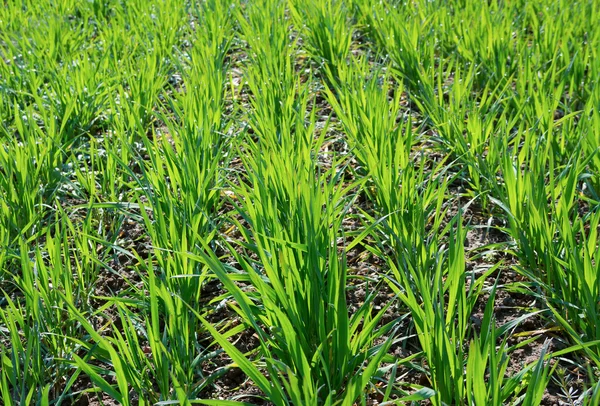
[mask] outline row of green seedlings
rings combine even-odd
[[[0,280],[3,288],[0,356],[2,360],[0,394],[3,404],[65,404],[100,390],[124,405],[136,398],[140,404],[197,398],[223,370],[210,377],[201,370],[204,361],[218,355],[205,352],[197,317],[186,317],[193,310],[206,311],[198,299],[208,271],[185,255],[202,241],[208,244],[220,203],[218,167],[227,163],[226,123],[222,121],[225,54],[232,39],[229,6],[214,1],[189,9],[176,2],[108,4],[103,12],[95,3],[64,2],[62,12],[52,12],[50,3],[37,3],[30,8],[33,18],[14,6],[2,10],[2,22],[22,21],[10,30],[2,30],[3,41],[10,45],[5,56],[20,63],[0,65],[9,92],[2,94],[3,114],[0,182],[1,220]],[[134,261],[142,287],[125,277],[119,297],[100,297],[96,288],[102,273],[124,278],[110,263],[122,254]],[[118,229],[130,218],[145,224],[155,251],[148,259],[120,247]],[[184,91],[163,93],[172,70],[182,71]],[[164,113],[160,118],[165,124],[162,133],[152,131],[156,104]],[[184,37],[192,43],[185,53],[174,52]],[[56,198],[88,202],[63,208]],[[201,29],[191,32],[188,11]],[[81,389],[81,380],[93,383]],[[68,32],[78,34],[62,36],[55,33]],[[146,149],[148,163],[141,159]],[[108,322],[115,316],[120,323]]]
[[[286,59],[291,59],[285,24],[270,26],[265,33],[264,21],[285,21],[285,14],[277,2],[266,2],[259,7],[247,9],[249,25],[241,24],[243,37],[248,40],[252,54],[248,85],[254,95],[250,120],[254,133],[245,140],[243,159],[246,171],[235,194],[239,199],[239,214],[245,221],[236,223],[245,238],[241,246],[252,253],[244,257],[232,246],[230,252],[248,275],[255,290],[249,292],[237,286],[226,266],[214,255],[203,258],[235,297],[237,311],[260,337],[262,361],[270,380],[237,349],[211,328],[219,343],[275,404],[353,404],[357,401],[366,402],[365,390],[370,381],[380,377],[385,368],[378,368],[377,363],[390,359],[383,354],[393,335],[393,324],[378,326],[379,313],[368,317],[369,300],[350,318],[343,293],[346,289],[346,263],[336,255],[339,222],[348,204],[331,179],[338,181],[340,163],[334,164],[332,173],[319,168],[315,152],[321,148],[323,132],[315,138],[310,128],[314,123],[314,109],[306,126],[302,108],[303,95]],[[445,181],[427,182],[423,171],[415,170],[408,159],[411,143],[410,126],[396,125],[397,110],[389,112],[388,89],[379,87],[375,78],[365,91],[365,72],[358,70],[362,80],[349,80],[351,68],[336,66],[328,71],[328,57],[334,54],[328,47],[317,59],[326,66],[328,84],[339,85],[328,93],[328,99],[344,125],[356,154],[368,173],[356,182],[374,181],[378,203],[384,203],[384,222],[371,219],[374,224],[382,223],[382,239],[391,239],[395,255],[379,252],[387,260],[392,272],[388,279],[412,315],[423,352],[429,364],[433,391],[425,388],[402,399],[406,401],[430,398],[436,405],[461,401],[503,403],[522,392],[521,379],[530,373],[529,386],[517,400],[523,404],[539,404],[549,379],[549,367],[542,360],[513,377],[504,377],[508,362],[506,340],[498,351],[495,343],[509,329],[496,330],[492,321],[493,303],[487,306],[483,334],[474,336],[467,355],[463,345],[470,329],[468,319],[487,275],[480,277],[466,290],[462,228],[453,222],[447,228],[451,243],[447,253],[440,246],[441,235],[427,236],[425,210],[436,214],[435,224],[440,226],[443,216],[441,207],[445,193]],[[383,402],[402,392],[387,384]],[[296,14],[300,18],[319,8],[319,4],[310,4]],[[331,40],[322,38],[312,42],[317,52],[319,44],[328,44]],[[283,67],[274,78],[264,73],[272,72],[272,65]],[[373,345],[378,336],[388,336],[383,345]],[[483,378],[485,371],[498,374],[486,382]],[[392,125],[387,127],[377,120],[381,117]],[[358,244],[370,231],[357,238],[353,244]],[[344,100],[346,109],[339,107],[338,98]],[[252,41],[262,37],[270,41]],[[407,139],[408,148],[400,148]],[[430,199],[427,205],[421,193]],[[358,186],[350,183],[348,190]]]
[[[263,392],[269,401],[279,405],[296,404],[352,404],[364,394],[392,342],[392,335],[377,346],[374,341],[388,333],[392,326],[377,326],[385,310],[372,314],[371,297],[350,317],[346,300],[347,268],[344,254],[339,252],[337,242],[344,213],[352,202],[347,195],[354,185],[341,185],[338,157],[331,157],[334,163],[329,170],[320,167],[317,156],[325,140],[326,128],[316,132],[317,109],[313,107],[308,114],[308,104],[312,101],[308,85],[302,84],[294,69],[296,46],[292,43],[282,1],[266,1],[248,6],[238,18],[242,37],[249,45],[249,62],[246,68],[246,79],[251,98],[248,119],[252,133],[246,132],[238,146],[244,169],[237,177],[233,191],[236,215],[232,220],[241,234],[241,240],[228,242],[227,249],[253,289],[242,289],[237,283],[241,273],[228,267],[210,250],[201,257],[236,300],[231,305],[247,326],[255,332],[260,342],[258,363],[242,353],[208,322],[203,322],[218,343]]]
[[[598,319],[600,288],[598,260],[600,253],[597,237],[600,216],[598,192],[599,188],[598,133],[600,89],[594,80],[600,67],[594,57],[600,37],[592,25],[600,10],[592,3],[580,3],[572,8],[562,8],[562,1],[544,9],[534,2],[519,12],[510,5],[479,3],[461,10],[442,8],[436,12],[424,2],[414,9],[357,1],[356,8],[366,24],[366,31],[380,49],[388,54],[394,65],[394,69],[408,86],[411,99],[437,133],[441,146],[465,167],[463,178],[472,196],[492,216],[504,218],[506,226],[501,229],[514,241],[514,253],[520,259],[516,270],[531,280],[529,293],[539,298],[554,324],[560,326],[573,345],[577,347],[598,367],[598,330],[594,327]],[[456,48],[462,58],[436,58],[434,40],[444,44],[443,34],[452,31],[450,27],[459,27]],[[491,17],[497,21],[500,32],[483,28]],[[474,21],[479,29],[464,30],[464,21]],[[393,22],[400,20],[412,21],[408,28],[402,28]],[[579,20],[580,12],[588,13],[589,19]],[[482,17],[466,19],[467,14]]]
[[[358,2],[357,9],[363,11],[374,36],[393,60],[400,76],[417,93],[413,97],[414,102],[432,122],[456,158],[467,165],[470,183],[485,208],[488,198],[505,210],[511,227],[505,231],[518,243],[521,265],[518,269],[547,294],[543,301],[575,345],[568,351],[581,350],[597,364],[596,348],[598,337],[594,329],[598,309],[597,236],[598,218],[596,184],[598,176],[596,132],[593,127],[597,120],[597,87],[593,86],[578,97],[573,97],[579,84],[590,80],[584,72],[597,70],[597,63],[586,68],[592,47],[583,47],[583,59],[578,57],[578,51],[556,45],[560,38],[581,36],[584,32],[573,22],[573,13],[565,12],[560,16],[570,23],[564,29],[540,36],[534,31],[534,48],[521,63],[520,70],[508,78],[478,88],[477,75],[481,74],[481,64],[472,64],[463,79],[457,66],[440,64],[439,72],[427,72],[421,65],[433,67],[433,52],[425,64],[428,55],[417,55],[418,49],[433,50],[434,46],[417,48],[418,42],[427,31],[427,24],[414,17],[411,34],[392,22],[414,11],[408,8],[387,8],[381,3]],[[325,2],[318,4],[307,4],[301,15],[303,21],[312,21],[306,32],[307,43],[317,62],[326,68],[326,82],[358,83],[341,76],[340,66],[344,64],[353,31],[339,3]],[[367,128],[375,126],[382,113],[366,114],[350,107],[342,122],[360,137],[356,143],[358,156],[373,139],[365,129],[357,129],[352,117],[368,117]],[[532,76],[535,66],[530,61],[543,59],[541,52],[551,59],[544,77]],[[538,29],[542,23],[554,25],[550,17],[543,21],[528,11],[524,22]],[[449,78],[453,79],[449,104],[443,98],[445,85]],[[343,101],[349,104],[357,100],[361,86]],[[576,191],[588,187],[588,196],[576,201]],[[499,11],[480,7],[478,11],[485,17]],[[511,9],[503,10],[504,23],[510,26]],[[555,307],[567,305],[567,315],[563,318]],[[557,119],[554,114],[561,110],[571,113]],[[505,174],[505,182],[499,185],[497,181],[499,173]],[[590,14],[595,16],[599,10],[588,4]],[[516,83],[517,94],[508,91],[511,83]],[[371,162],[381,162],[381,155],[374,155]],[[519,208],[520,202],[530,203],[524,211]],[[581,214],[581,206],[591,209],[589,213]],[[540,213],[551,213],[550,220],[541,217]],[[515,168],[534,168],[531,172],[515,170]],[[504,124],[499,132],[493,127],[499,123]],[[583,106],[583,120],[576,108]],[[386,190],[381,199],[388,200],[390,195]],[[497,67],[501,55],[494,55]],[[571,91],[568,98],[563,97],[566,89]],[[514,136],[517,121],[522,124]],[[575,155],[565,153],[570,149],[575,149]],[[546,84],[556,84],[553,90]],[[564,55],[575,55],[570,60]]]

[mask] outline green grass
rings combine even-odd
[[[600,400],[600,33],[599,1],[356,0],[298,1],[276,0],[105,0],[75,1],[7,1],[0,10],[0,403],[7,405],[137,404],[414,405],[541,405],[559,398],[567,404],[596,405]]]

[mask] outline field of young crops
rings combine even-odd
[[[469,406],[600,405],[600,0],[5,0],[0,8],[0,405],[225,405],[242,404],[310,406],[397,405]]]

